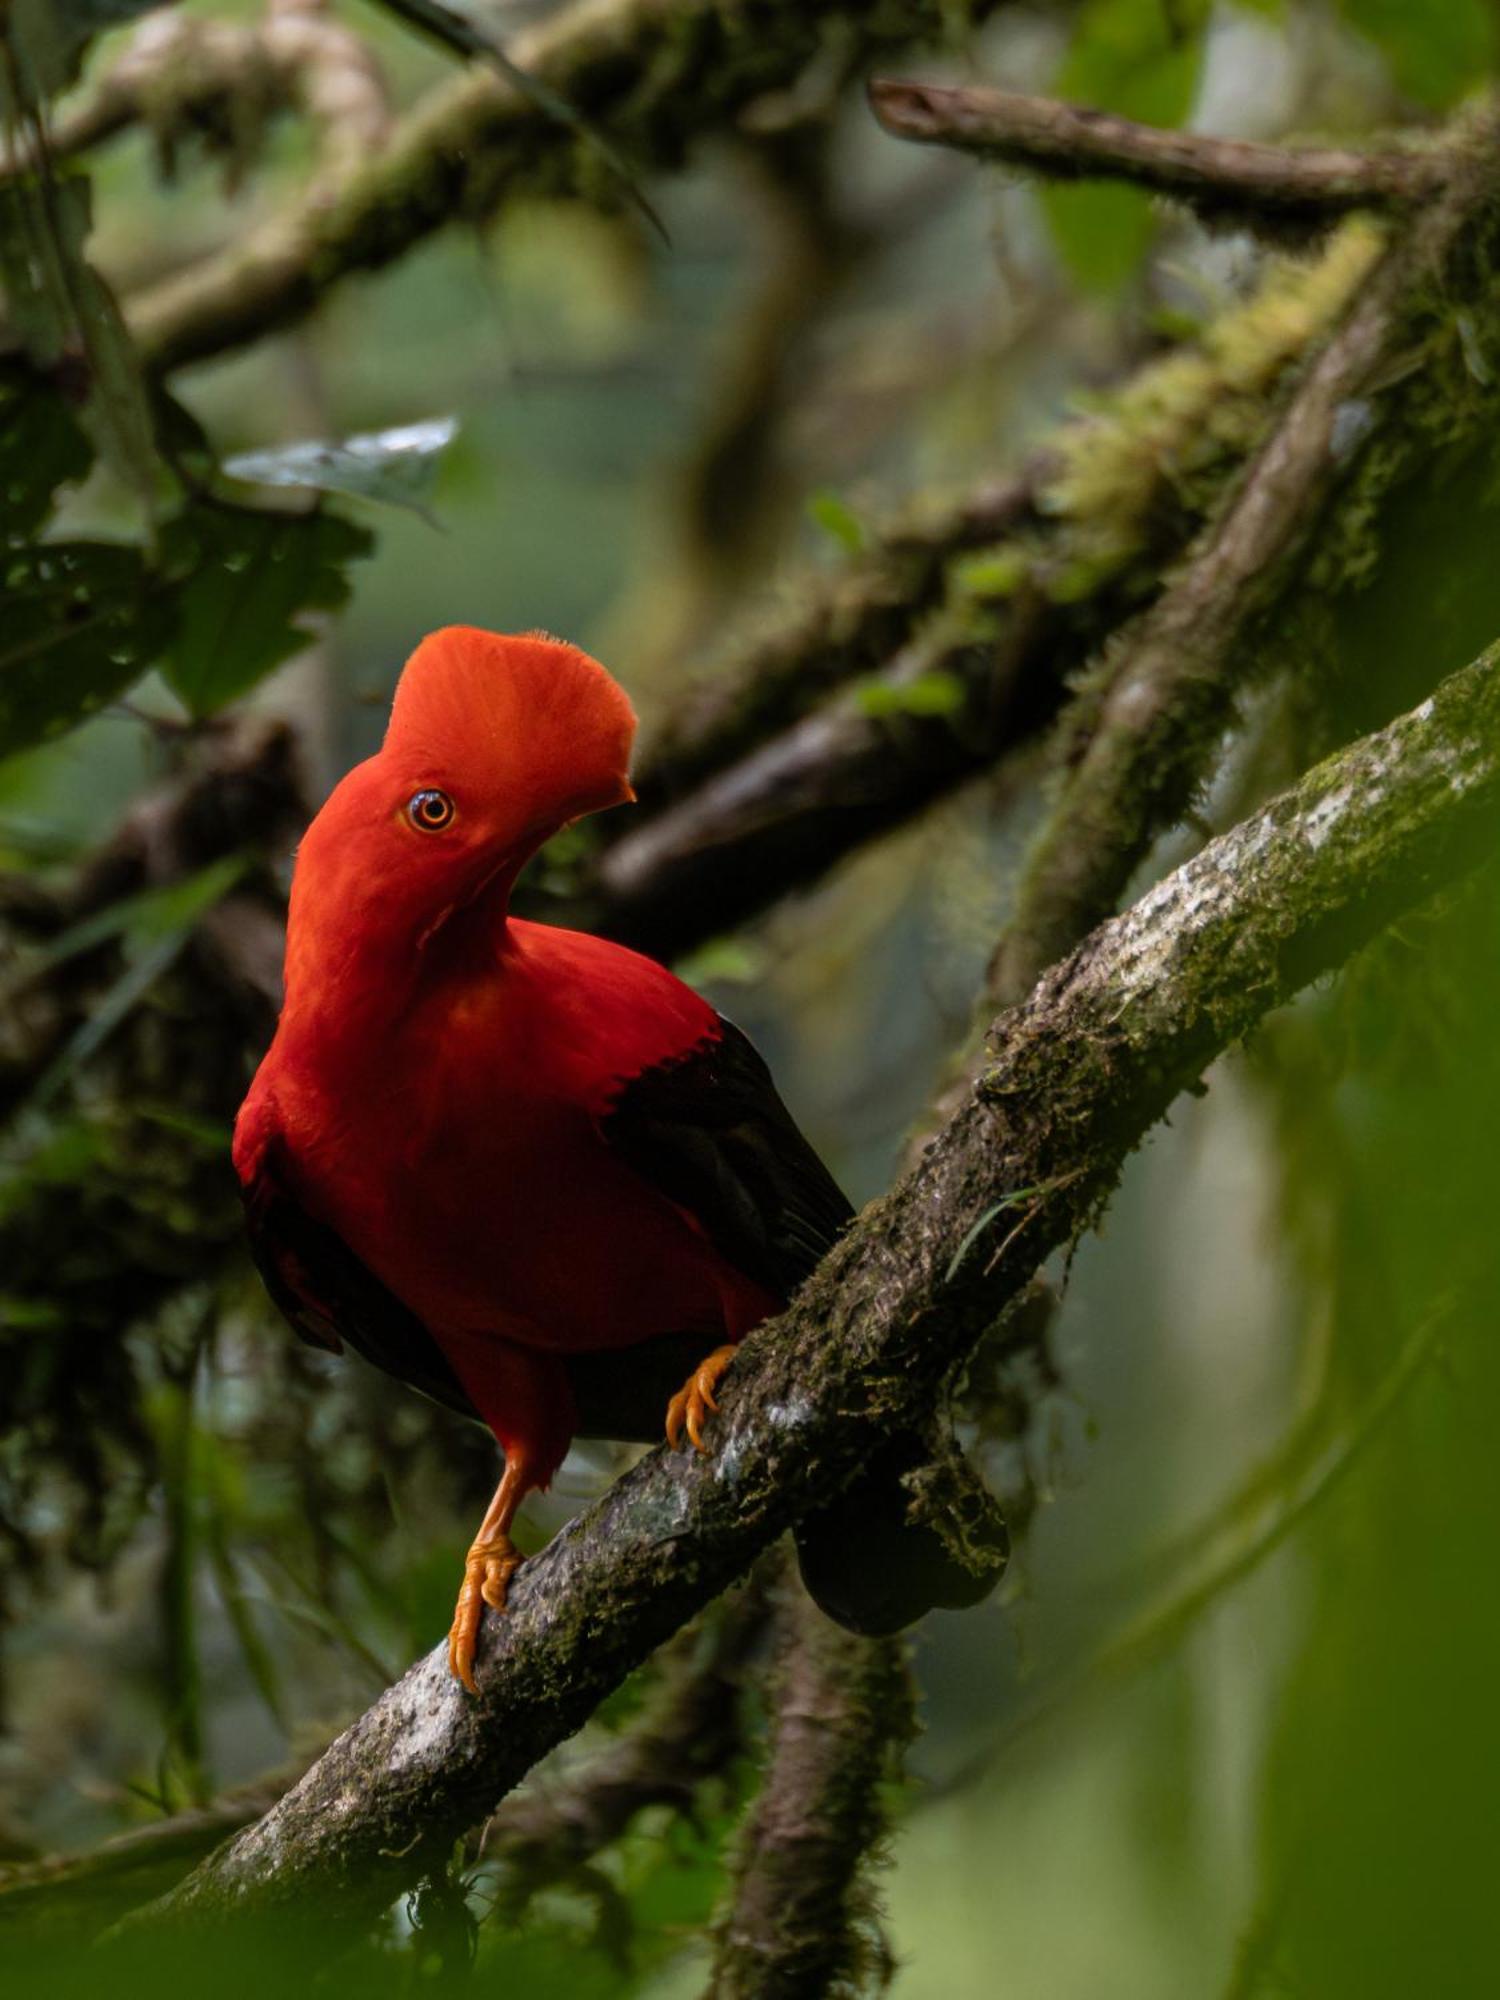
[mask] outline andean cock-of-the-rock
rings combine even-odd
[[[746,1038],[667,968],[613,941],[513,916],[510,895],[521,868],[550,836],[576,818],[627,802],[635,715],[606,669],[570,644],[455,626],[426,637],[403,669],[382,748],[343,777],[309,826],[296,858],[290,903],[282,1017],[238,1117],[233,1145],[253,1252],[272,1297],[299,1334],[325,1348],[351,1347],[398,1379],[487,1425],[504,1453],[504,1472],[468,1554],[448,1642],[453,1672],[471,1689],[484,1606],[500,1612],[520,1557],[510,1533],[521,1500],[549,1482],[576,1434],[710,1447],[719,1381],[743,1335],[786,1302],[845,1225],[850,1206],[782,1103],[765,1065]],[[800,1526],[803,1575],[823,1608],[856,1631],[895,1630],[935,1602],[966,1602],[977,1592],[929,1528],[910,1520],[901,1475],[921,1454],[916,1439],[894,1438],[849,1490]]]

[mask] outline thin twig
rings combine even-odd
[[[1442,150],[1367,151],[1329,147],[1283,147],[1163,129],[1052,99],[979,86],[946,87],[877,79],[868,86],[872,110],[886,130],[898,137],[950,147],[1030,170],[1052,180],[1121,179],[1186,204],[1206,220],[1323,227],[1355,208],[1408,208],[1440,192],[1450,167]]]

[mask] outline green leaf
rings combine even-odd
[[[15,972],[0,981],[0,1005],[8,1004],[26,985],[61,964],[115,938],[129,938],[132,947],[142,946],[196,920],[203,910],[219,900],[243,874],[248,863],[240,856],[227,856],[183,880],[157,886],[117,900],[69,925],[27,956]]]
[[[364,530],[330,513],[278,514],[205,503],[167,523],[162,536],[162,561],[179,582],[177,630],[162,666],[168,682],[196,717],[215,713],[309,643],[309,633],[299,621],[309,612],[335,609],[346,601],[350,588],[343,566],[369,552],[373,538]]]
[[[57,487],[84,477],[94,455],[73,411],[60,390],[17,358],[0,362],[0,537],[9,545],[33,535],[50,513]]]
[[[0,758],[57,736],[122,692],[155,660],[170,634],[170,602],[136,548],[78,540],[7,552],[4,575],[5,620],[0,635]]]
[[[1423,0],[1420,6],[1409,0],[1341,0],[1342,15],[1380,50],[1399,89],[1426,106],[1439,110],[1453,103],[1495,70],[1500,51],[1500,33],[1491,0]]]
[[[878,718],[901,714],[928,717],[952,715],[962,708],[965,698],[965,685],[958,675],[935,669],[907,682],[870,681],[855,690],[859,705],[867,715]]]
[[[842,496],[830,489],[822,489],[812,495],[807,502],[807,512],[810,519],[848,553],[857,554],[864,548],[867,538],[864,525]]]
[[[955,590],[967,597],[990,600],[1008,597],[1015,593],[1027,576],[1030,566],[1027,555],[1016,548],[1002,548],[956,559],[949,567],[949,578]]]
[[[35,1106],[47,1104],[72,1074],[96,1052],[177,958],[199,918],[221,901],[245,871],[246,863],[242,856],[226,856],[190,876],[123,901],[115,909],[125,919],[117,929],[122,941],[123,969],[37,1083],[28,1100]]]
[[[1055,95],[1088,108],[1108,110],[1163,127],[1177,127],[1190,111],[1199,76],[1208,8],[1203,0],[1092,0],[1076,18],[1072,43],[1053,87]],[[1136,273],[1156,231],[1156,214],[1150,197],[1140,190],[1119,185],[1091,184],[1044,189],[1041,199],[1053,236],[1073,276],[1085,288],[1107,293],[1119,290]]]
[[[457,419],[441,417],[348,438],[338,443],[308,441],[241,454],[224,462],[224,471],[231,477],[264,486],[306,488],[340,492],[409,509],[430,520],[427,508],[440,457],[457,434]]]

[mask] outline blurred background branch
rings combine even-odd
[[[356,271],[376,269],[407,252],[426,235],[457,220],[478,222],[521,193],[579,193],[613,203],[620,197],[579,138],[513,85],[479,69],[434,91],[409,114],[380,155],[349,174],[333,203],[322,196],[271,222],[250,239],[128,301],[127,312],[145,360],[157,372],[205,359],[291,323],[311,310],[332,285]],[[769,5],[747,18],[724,0],[577,0],[517,39],[509,59],[582,115],[641,171],[676,168],[694,139],[730,127],[739,112],[770,91],[787,89],[817,59],[832,28],[847,33],[867,56],[941,34],[942,8],[925,2],[894,10],[862,0]],[[982,19],[991,0],[980,0],[972,14]]]
[[[707,1990],[717,2000],[738,2000],[751,1995],[777,2000],[813,1992],[857,1992],[885,1986],[892,1968],[868,1875],[887,1823],[882,1784],[892,1774],[915,1727],[911,1678],[900,1641],[862,1639],[830,1624],[799,1588],[782,1605],[782,1651],[774,1686],[775,1720],[761,1788],[739,1834],[727,1907],[718,1920],[714,1966]]]
[[[869,85],[869,99],[875,114],[893,136],[947,146],[1059,180],[1116,179],[1183,203],[1203,221],[1275,233],[1294,227],[1323,227],[1354,208],[1409,208],[1442,192],[1449,173],[1444,154],[1425,150],[1370,152],[1318,147],[1286,148],[1165,129],[1052,100],[987,88],[937,87],[879,78]]]
[[[249,24],[162,10],[149,15],[106,69],[53,125],[50,135],[51,155],[59,162],[83,155],[139,125],[147,127],[164,173],[174,172],[180,146],[190,138],[224,159],[231,187],[256,164],[270,119],[287,110],[301,110],[317,128],[322,177],[309,183],[314,199],[368,158],[388,136],[392,112],[383,75],[367,43],[336,19],[324,0],[266,0],[264,18]]]

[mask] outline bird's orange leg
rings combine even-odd
[[[684,1428],[696,1451],[705,1453],[709,1450],[702,1437],[702,1430],[708,1414],[717,1410],[714,1390],[736,1354],[735,1345],[723,1345],[708,1355],[669,1402],[665,1426],[668,1443],[674,1449],[678,1448]]]
[[[471,1693],[478,1693],[472,1669],[485,1604],[498,1612],[504,1609],[510,1578],[524,1559],[510,1539],[509,1529],[522,1498],[533,1484],[524,1455],[515,1449],[507,1453],[504,1473],[466,1558],[464,1576],[448,1638],[450,1669]]]

